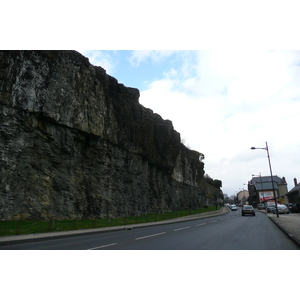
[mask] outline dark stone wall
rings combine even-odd
[[[0,218],[4,219],[93,218],[113,217],[191,208],[198,208],[220,196],[221,190],[207,185],[203,177],[204,165],[199,159],[199,152],[188,150],[180,141],[180,134],[174,130],[172,123],[139,104],[139,91],[120,84],[100,67],[91,66],[87,58],[74,51],[0,51]]]

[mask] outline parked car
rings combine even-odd
[[[289,214],[289,209],[284,205],[277,204],[279,205],[277,205],[278,215],[279,213],[282,214],[280,213],[285,214],[285,213]],[[274,215],[276,212],[276,208],[275,205],[272,211]]]
[[[299,205],[300,204],[294,203],[289,203],[288,206],[290,212],[293,213],[298,213],[300,212]]]
[[[273,205],[268,205],[266,209],[266,211],[267,213],[271,213],[272,212],[274,207],[275,207],[275,204],[271,204]]]
[[[265,209],[265,205],[263,204],[258,204],[258,210],[264,210]]]
[[[231,205],[231,207],[230,207],[232,211],[236,211],[237,210],[237,206],[235,205]]]
[[[241,211],[242,216],[245,216],[247,214],[253,214],[251,215],[255,216],[255,211],[252,205],[244,205],[242,208],[242,213]]]

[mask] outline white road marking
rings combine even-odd
[[[173,231],[177,231],[186,229],[191,228],[189,225],[188,227],[178,228],[180,229],[176,229]]]
[[[206,224],[207,223],[203,223],[195,225],[196,226],[201,226]]]
[[[146,238],[153,237],[159,235],[165,234],[167,232],[163,232],[159,233],[151,235],[141,237],[134,239],[136,240],[145,239]]]
[[[218,221],[216,220],[215,221],[211,221],[208,223],[213,223]]]
[[[115,245],[118,243],[113,243],[111,244],[101,246],[88,249],[88,250],[92,250],[96,249],[103,248]]]

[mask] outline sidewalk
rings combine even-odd
[[[280,229],[288,235],[291,240],[300,248],[300,213],[281,214],[280,213],[278,218],[276,214],[271,213],[267,213],[264,211],[258,211],[266,214]]]
[[[190,215],[183,217],[177,218],[156,222],[127,225],[110,227],[89,229],[81,230],[77,230],[57,232],[42,233],[22,235],[12,236],[0,236],[0,246],[24,243],[48,240],[62,238],[92,234],[104,232],[123,230],[131,230],[135,228],[139,228],[144,227],[170,223],[187,221],[196,219],[200,219],[220,215],[227,214],[230,210],[226,207],[222,207],[220,210],[211,212],[203,213],[195,215]]]

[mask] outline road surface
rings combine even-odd
[[[240,207],[237,211],[233,211],[225,215],[217,216],[195,220],[135,229],[100,233],[91,235],[63,238],[37,242],[26,243],[0,247],[0,250],[10,249],[11,250],[40,250],[44,249],[49,250],[300,250],[264,213],[257,212],[255,217],[251,216],[241,216]]]

